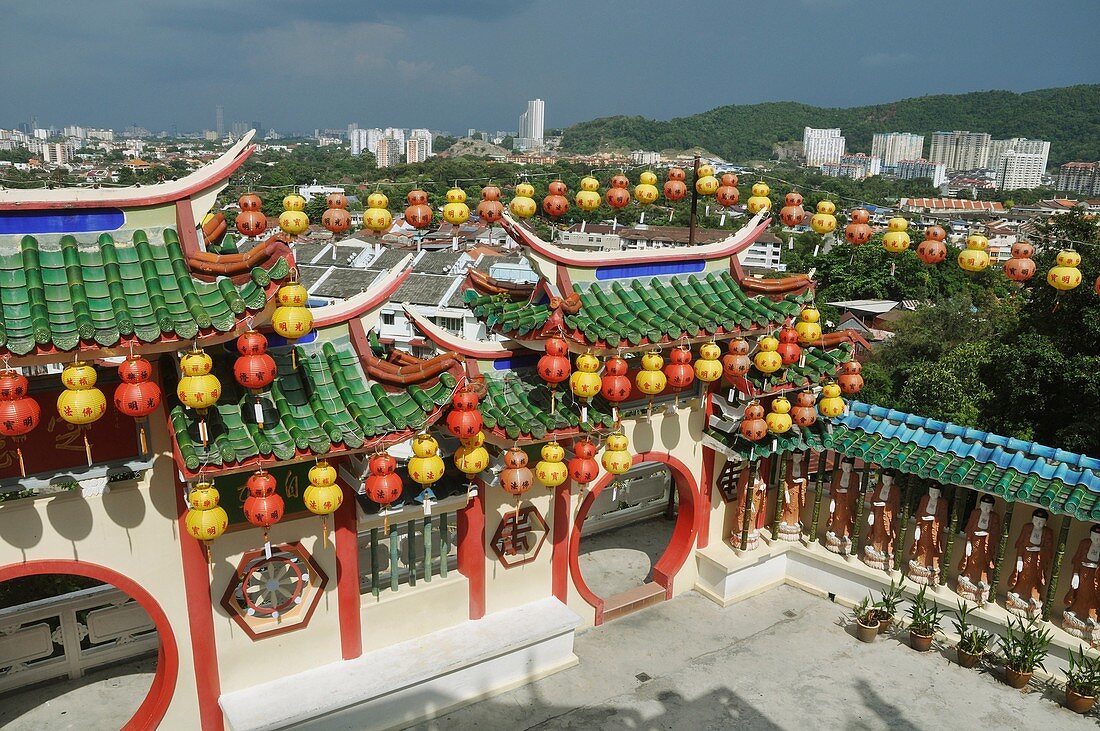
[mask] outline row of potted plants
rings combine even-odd
[[[994,658],[1004,666],[1006,683],[1014,688],[1023,688],[1030,680],[1036,669],[1045,670],[1046,651],[1052,639],[1051,632],[1033,618],[1029,620],[1010,619],[1004,635],[997,638],[969,622],[971,607],[960,601],[952,622],[960,639],[956,647],[958,662],[962,667],[972,668],[984,657]],[[1069,667],[1066,673],[1066,706],[1077,713],[1087,713],[1093,706],[1100,691],[1100,656],[1090,656],[1082,645],[1077,653],[1069,652]],[[872,642],[878,634],[885,632],[893,621],[903,596],[903,584],[892,583],[876,602],[870,595],[855,608],[857,638],[864,642]],[[926,597],[926,587],[922,587],[907,610],[911,648],[922,652],[930,649],[935,634],[941,630],[944,617],[948,612]],[[994,638],[998,647],[997,651],[992,650]]]

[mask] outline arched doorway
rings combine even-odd
[[[42,666],[41,674],[51,677],[70,675],[68,669],[57,673],[56,660],[44,654],[57,644],[63,644],[65,652],[61,661],[69,664],[87,662],[90,667],[100,666],[125,654],[118,651],[117,639],[125,637],[123,644],[132,640],[143,642],[156,652],[155,672],[147,690],[123,728],[132,729],[155,727],[163,717],[172,698],[178,674],[178,648],[168,619],[156,600],[136,582],[106,567],[74,560],[39,560],[0,567],[0,584],[30,577],[60,577],[55,581],[39,579],[40,584],[54,583],[64,589],[77,588],[60,599],[44,599],[39,607],[24,604],[8,609],[30,618],[23,626],[26,631],[15,633],[16,638],[6,650],[23,667],[28,672]],[[108,723],[117,724],[122,703],[118,706],[110,705],[115,715]],[[60,612],[54,620],[36,616],[56,610]],[[82,646],[95,645],[91,652],[82,652]],[[78,721],[81,725],[90,722],[89,718]],[[37,665],[44,657],[48,662]]]
[[[591,514],[595,525],[600,519],[610,522],[614,520],[614,514],[607,518],[600,508],[609,504],[607,497],[600,498],[608,490],[615,491],[616,485],[612,475],[605,474],[590,490],[579,507],[570,538],[569,563],[574,585],[579,593],[595,610],[595,624],[671,597],[674,577],[689,556],[694,544],[697,526],[696,513],[698,488],[696,480],[683,463],[667,454],[650,452],[634,456],[631,474],[651,482],[667,475],[671,482],[672,505],[671,530],[660,532],[668,536],[663,546],[653,547],[653,540],[647,538],[645,546],[637,546],[636,558],[642,553],[649,563],[646,576],[639,576],[636,586],[623,589],[623,585],[600,582],[590,586],[581,565],[581,545],[586,533],[586,522]],[[601,593],[600,583],[605,584],[603,590],[613,593]],[[661,511],[667,515],[667,503]],[[631,501],[625,501],[629,509]]]

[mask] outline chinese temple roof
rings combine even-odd
[[[609,428],[613,426],[610,404],[601,397],[596,397],[588,407],[588,424],[582,425],[580,417],[580,406],[566,384],[558,388],[554,413],[551,413],[551,393],[547,385],[531,370],[523,371],[507,371],[501,376],[489,376],[485,378],[486,396],[482,398],[480,408],[486,428],[512,440],[539,440],[582,433],[595,428]]]
[[[189,340],[203,335],[231,331],[246,315],[263,310],[268,302],[266,289],[273,279],[283,279],[290,273],[286,259],[278,258],[268,268],[254,267],[248,280],[236,285],[226,278],[210,283],[193,278],[175,230],[165,227],[157,240],[150,240],[143,230],[133,231],[132,242],[116,242],[110,234],[101,234],[93,246],[64,235],[56,245],[41,245],[33,235],[22,236],[18,251],[0,254],[0,350],[19,356],[37,352],[73,351],[83,347],[109,347],[131,337],[144,344],[160,340]]]
[[[1100,520],[1100,460],[1054,448],[860,402],[852,401],[847,413],[831,421],[832,429],[792,430],[787,434],[755,444],[736,436],[711,429],[707,434],[746,456],[752,451],[757,458],[790,451],[831,449],[841,454],[920,477],[998,495],[1006,500],[1038,504],[1053,512],[1087,520]]]

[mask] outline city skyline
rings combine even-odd
[[[8,100],[0,126],[14,126],[35,116],[44,124],[191,130],[214,129],[214,108],[224,106],[225,122],[260,119],[275,129],[343,128],[352,119],[366,126],[399,125],[452,131],[510,128],[526,101],[537,98],[548,100],[547,130],[601,116],[633,113],[664,120],[729,104],[790,100],[826,106],[855,106],[923,95],[993,89],[1025,90],[1097,81],[1100,55],[1088,32],[1100,18],[1097,3],[1069,2],[1040,8],[1021,2],[925,3],[917,7],[874,6],[855,0],[799,0],[783,12],[733,13],[714,1],[681,8],[643,1],[630,13],[615,14],[569,2],[552,7],[505,5],[484,1],[454,6],[434,0],[412,7],[386,2],[367,8],[339,2],[320,8],[285,4],[255,17],[209,3],[152,2],[138,7],[107,0],[86,18],[57,6],[14,6],[5,17],[10,36],[3,52]],[[641,73],[608,74],[609,51],[618,45],[642,56]],[[700,34],[696,50],[681,50],[669,40],[702,28],[722,28],[728,21],[730,32],[722,36],[730,51]],[[741,60],[762,59],[759,65],[740,61],[716,83],[705,59],[721,60],[726,53]],[[896,29],[930,26],[935,30],[899,47]],[[823,37],[850,35],[855,27],[866,43],[825,43]],[[492,36],[492,55],[462,38]],[[65,63],[58,63],[50,49],[65,46]],[[1057,38],[1059,54],[1042,51]],[[967,73],[957,73],[964,58]]]

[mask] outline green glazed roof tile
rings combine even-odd
[[[487,395],[481,400],[480,408],[486,428],[503,432],[510,439],[539,440],[553,437],[556,432],[588,431],[594,428],[613,426],[611,407],[602,397],[597,397],[589,404],[587,425],[581,422],[581,406],[564,384],[556,390],[556,396],[552,409],[550,388],[531,370],[521,370],[485,377]]]

